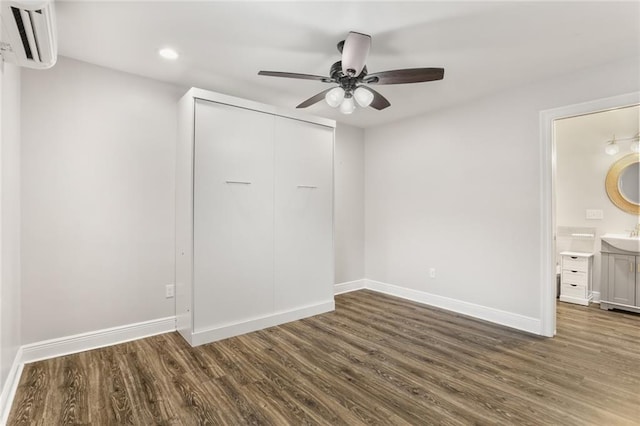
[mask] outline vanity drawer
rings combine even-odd
[[[562,258],[562,270],[568,270],[584,272],[588,272],[588,261],[589,259],[585,257],[581,257],[564,255]]]
[[[562,284],[561,289],[561,295],[576,298],[585,299],[587,296],[587,290],[586,286],[582,285],[574,284]]]
[[[568,283],[582,285],[586,286],[588,283],[587,277],[587,273],[573,270],[562,270],[562,283],[564,284]]]

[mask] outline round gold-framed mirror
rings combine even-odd
[[[640,194],[639,190],[640,180],[640,153],[633,153],[625,156],[615,162],[608,171],[605,181],[605,186],[607,194],[614,205],[626,212],[631,214],[640,215]]]

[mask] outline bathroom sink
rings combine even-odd
[[[640,252],[640,237],[637,236],[633,237],[623,234],[605,234],[601,236],[601,240],[606,242],[612,246],[621,250],[629,251],[634,252]]]

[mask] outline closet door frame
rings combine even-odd
[[[333,300],[324,304],[320,304],[289,312],[274,315],[251,322],[247,322],[208,332],[194,333],[194,295],[193,290],[194,256],[194,200],[193,196],[194,184],[194,150],[195,104],[198,99],[315,124],[333,129],[335,142],[335,121],[327,118],[312,116],[298,110],[278,107],[192,87],[178,102],[178,138],[176,157],[176,245],[175,260],[176,264],[175,283],[176,329],[190,345],[195,346],[217,340],[333,310],[334,306]],[[333,193],[332,198],[332,216],[334,216],[334,210]],[[332,231],[332,245],[334,240]]]

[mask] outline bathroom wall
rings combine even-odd
[[[605,190],[605,178],[609,169],[615,161],[631,152],[629,148],[630,141],[619,141],[620,152],[612,157],[604,152],[606,141],[611,139],[614,134],[619,138],[632,137],[638,133],[640,114],[640,105],[560,120],[555,122],[555,136],[557,163],[556,194],[557,201],[556,220],[558,228],[565,227],[587,227],[595,229],[595,239],[578,239],[565,236],[559,231],[557,239],[557,253],[566,250],[589,252],[595,252],[593,275],[596,300],[600,290],[600,243],[599,236],[606,233],[626,233],[635,227],[639,220],[638,216],[627,213],[615,206],[609,199]],[[586,209],[603,210],[603,219],[594,220],[586,218]]]

